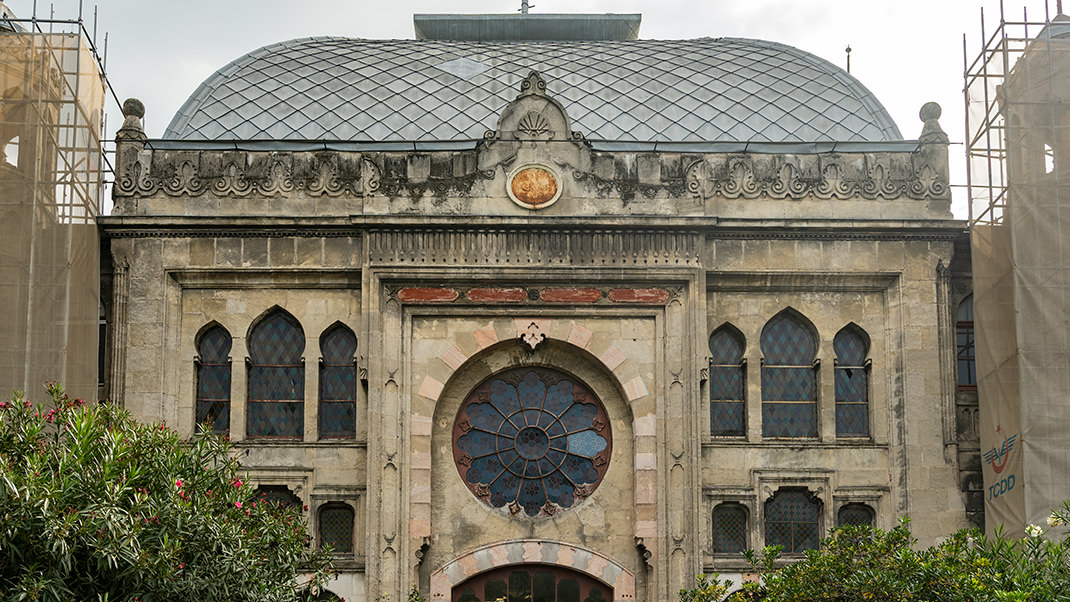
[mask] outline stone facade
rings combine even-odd
[[[700,572],[740,573],[745,565],[714,550],[713,510],[726,500],[746,509],[745,542],[751,548],[767,542],[767,503],[780,491],[804,491],[817,503],[821,531],[837,523],[841,507],[863,503],[885,529],[908,514],[923,545],[967,525],[957,427],[950,264],[965,224],[951,218],[946,143],[932,105],[923,110],[925,129],[918,143],[800,154],[596,151],[571,129],[568,115],[534,72],[477,149],[459,151],[216,149],[178,142],[145,141],[134,109],[119,135],[115,214],[101,219],[110,254],[111,394],[142,420],[162,420],[190,437],[195,429],[197,334],[214,323],[231,333],[230,435],[248,455],[245,464],[255,483],[286,486],[307,505],[314,532],[321,504],[345,501],[356,513],[354,552],[339,557],[342,574],[331,590],[350,599],[403,598],[413,584],[430,600],[456,599],[455,587],[491,568],[534,563],[575,571],[612,588],[614,600],[670,600]],[[614,443],[604,479],[574,506],[530,519],[522,511],[490,508],[461,481],[450,440],[462,401],[486,378],[515,367],[552,368],[583,382],[603,403]],[[304,330],[303,437],[283,440],[246,437],[248,332],[273,307],[287,311]],[[763,437],[763,327],[785,310],[816,337],[817,437]],[[357,334],[356,437],[319,439],[317,399],[321,333],[339,321]],[[709,336],[726,322],[744,339],[745,431],[738,437],[711,435]],[[837,437],[835,336],[848,325],[867,336],[868,436]],[[555,197],[537,209],[526,208],[524,192],[509,193],[513,175],[528,167],[550,173]]]

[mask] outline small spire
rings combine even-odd
[[[852,51],[852,49],[848,43],[848,45],[845,50],[846,54],[846,70],[849,74],[851,69],[850,64],[850,54]]]
[[[520,12],[523,14],[528,14],[529,12],[529,8],[534,5],[529,5],[529,0],[523,0],[521,1],[521,5]]]
[[[142,102],[135,98],[129,98],[122,104],[122,110],[124,117],[124,122],[118,131],[116,136],[117,140],[126,140],[145,141],[147,137],[141,121],[145,113],[145,108]]]

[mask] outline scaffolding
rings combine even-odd
[[[18,388],[37,398],[45,381],[60,381],[74,396],[96,398],[98,385],[98,339],[100,319],[99,240],[96,223],[101,206],[106,164],[102,144],[106,83],[99,54],[82,21],[15,19],[6,14],[0,23],[0,222],[6,231],[0,238],[0,388],[3,396]]]
[[[1070,427],[1065,398],[1070,386],[1070,247],[1070,173],[1070,21],[1058,1],[1054,15],[1045,4],[1044,21],[1031,21],[1024,10],[1021,21],[1009,21],[1001,3],[998,27],[989,37],[982,26],[983,49],[972,63],[964,59],[969,199],[982,463],[984,481],[986,525],[990,531],[1000,524],[1013,533],[1030,523],[1042,524],[1051,509],[1070,497],[1070,446],[1064,435]]]

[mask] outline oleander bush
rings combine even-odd
[[[1065,536],[1052,536],[1035,524],[1027,527],[1024,537],[1014,538],[1001,533],[989,538],[975,530],[963,530],[932,547],[917,550],[907,520],[889,531],[862,527],[834,528],[818,550],[808,551],[802,559],[788,565],[780,561],[778,546],[744,553],[758,578],[727,597],[732,601],[791,602],[831,601],[836,602],[1057,602],[1070,601],[1070,540]],[[711,602],[722,599],[726,590],[719,578],[700,576],[699,588],[680,591],[681,602]],[[1069,503],[1052,513],[1048,526],[1057,527],[1070,521]]]
[[[329,552],[309,547],[306,522],[299,509],[258,501],[243,476],[233,448],[227,439],[206,434],[185,442],[166,426],[137,423],[127,412],[107,404],[90,404],[68,397],[57,384],[47,387],[51,398],[47,407],[38,406],[17,393],[10,402],[0,402],[0,600],[172,602],[298,601],[325,584],[331,570]]]

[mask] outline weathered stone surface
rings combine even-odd
[[[602,299],[602,292],[597,289],[589,288],[550,288],[539,291],[539,298],[543,301],[549,303],[582,303],[580,304],[593,303]]]

